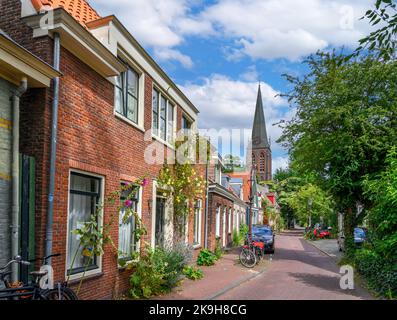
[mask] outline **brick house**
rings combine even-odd
[[[16,255],[20,253],[17,246],[13,245],[17,242],[10,239],[19,239],[20,232],[29,229],[29,221],[34,213],[28,206],[28,193],[24,189],[20,197],[19,178],[24,182],[28,177],[25,168],[31,166],[30,159],[19,156],[19,119],[20,97],[27,89],[38,88],[49,88],[51,79],[61,74],[49,65],[18,44],[4,32],[0,29],[0,156],[0,266],[5,265],[10,259],[12,255]],[[33,258],[33,255],[27,255],[28,248],[24,245],[28,239],[24,237],[21,241],[23,249],[22,254],[27,258]],[[18,214],[18,201],[21,197],[21,214]],[[30,252],[34,251],[31,245]],[[22,228],[17,227],[21,224]]]
[[[230,178],[226,175],[221,174],[224,166],[221,156],[213,152],[214,156],[209,167],[208,203],[208,237],[207,235],[208,247],[210,250],[214,250],[218,246],[224,248],[230,246],[233,240],[233,233],[235,230],[239,230],[240,225],[245,222],[245,214],[246,216],[248,206],[233,189],[230,184]]]
[[[78,245],[78,237],[70,232],[79,226],[79,222],[89,219],[91,212],[103,203],[106,196],[124,183],[134,182],[137,178],[148,175],[151,183],[138,191],[134,205],[149,233],[137,244],[131,236],[134,226],[132,221],[115,223],[111,230],[111,236],[118,248],[127,254],[139,249],[144,242],[154,246],[160,241],[158,234],[173,238],[172,213],[172,200],[164,198],[156,179],[165,157],[174,153],[173,142],[176,132],[183,128],[197,129],[198,110],[180,90],[118,20],[115,16],[102,17],[84,0],[37,0],[27,1],[3,0],[0,4],[0,27],[18,43],[47,63],[55,66],[59,60],[59,69],[62,75],[59,79],[59,96],[56,96],[55,84],[50,88],[30,88],[21,98],[21,121],[20,152],[34,159],[35,195],[33,205],[35,238],[30,240],[35,244],[36,257],[42,257],[51,238],[48,232],[47,217],[52,209],[52,252],[60,253],[61,257],[52,259],[55,281],[62,281],[71,273],[72,284],[79,281],[85,265],[85,258],[77,250],[77,259],[72,259]],[[97,257],[90,263],[80,296],[84,299],[98,299],[109,298],[127,290],[129,273],[118,266],[114,251],[110,245],[105,248],[104,255]],[[204,225],[205,199],[197,199],[187,229],[186,241],[198,249],[204,245]],[[116,206],[106,205],[100,224],[108,223],[111,215],[116,210]],[[54,105],[58,114],[55,141],[53,127]],[[51,191],[51,166],[54,162],[53,195]],[[56,158],[51,155],[56,140]],[[199,167],[200,172],[204,173],[203,167]]]

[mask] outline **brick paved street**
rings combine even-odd
[[[339,266],[335,263],[334,259],[328,256],[304,240],[299,232],[294,231],[284,233],[276,237],[276,253],[265,272],[254,279],[243,284],[233,289],[218,297],[217,299],[250,299],[265,300],[272,299],[276,300],[295,299],[302,300],[309,299],[332,300],[341,300],[374,299],[367,291],[356,284],[355,289],[346,291],[340,289],[339,284],[340,277],[339,273]]]

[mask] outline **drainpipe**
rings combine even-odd
[[[208,174],[209,166],[208,161],[207,159],[206,170],[206,196],[205,215],[205,227],[204,244],[204,248],[207,249],[208,249],[208,216],[209,208],[208,210],[209,200],[209,187],[208,180],[209,172]]]
[[[52,254],[53,234],[53,212],[55,181],[56,152],[57,146],[57,132],[58,116],[59,94],[59,77],[55,77],[53,81],[54,90],[53,94],[52,113],[51,149],[50,162],[49,187],[48,198],[48,208],[47,215],[46,232],[45,255],[48,256]],[[59,71],[60,67],[60,36],[57,32],[53,34],[54,46],[54,50],[53,54],[54,66],[53,64],[54,69]],[[47,264],[51,265],[51,259],[49,259]]]
[[[20,97],[27,91],[27,78],[23,78],[20,85],[13,94],[12,99],[13,115],[12,140],[12,215],[11,238],[11,251],[12,257],[19,255],[19,237],[20,239],[19,229],[20,225],[19,208],[20,186],[19,181],[19,146],[20,102]],[[14,283],[18,280],[18,264],[12,264],[12,279]]]

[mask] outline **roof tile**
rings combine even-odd
[[[92,8],[86,0],[32,0],[32,3],[37,11],[45,9],[49,7],[54,9],[62,7],[74,17],[78,22],[84,26],[88,23],[96,20],[101,18],[99,14]]]

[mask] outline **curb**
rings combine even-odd
[[[204,300],[213,300],[220,296],[221,296],[235,288],[258,277],[263,274],[264,274],[267,269],[266,268],[262,270],[255,274],[244,278],[224,288],[216,293],[209,296],[203,299]]]
[[[338,261],[337,257],[335,256],[330,255],[330,254],[317,246],[310,241],[306,239],[303,239],[307,242],[305,243],[309,243],[312,246],[328,256],[329,257],[337,261]]]

